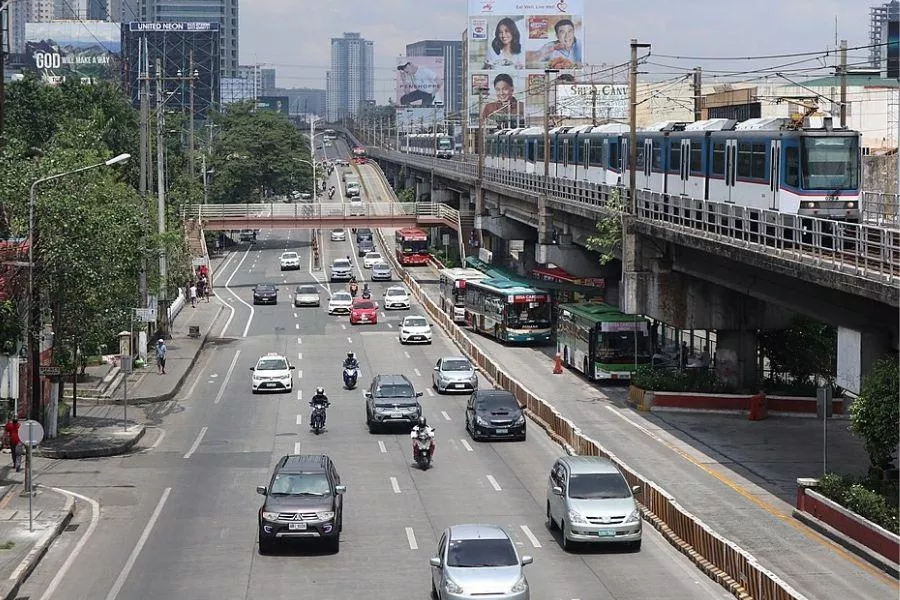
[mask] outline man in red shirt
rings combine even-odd
[[[5,435],[6,441],[11,450],[13,465],[18,473],[21,469],[21,441],[19,435],[19,424],[17,416],[13,415],[9,421],[5,424]]]

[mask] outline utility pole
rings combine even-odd
[[[638,48],[649,48],[651,44],[639,44],[636,39],[630,39],[631,54],[630,79],[630,119],[629,154],[629,200],[631,213],[635,216],[637,207],[636,192],[637,137],[636,132],[637,106],[637,89],[638,61],[637,52]]]
[[[847,124],[847,40],[841,40],[840,47],[840,61],[841,59],[840,74],[840,124],[841,128],[846,128]]]
[[[478,94],[479,106],[478,110],[479,120],[479,125],[477,141],[478,162],[476,184],[476,216],[482,216],[484,212],[484,195],[483,182],[485,154],[485,118],[483,114],[484,93],[480,89]]]
[[[195,177],[195,122],[194,103],[195,79],[193,50],[189,50],[189,55],[189,112],[189,169],[191,178]]]
[[[591,84],[592,108],[592,125],[597,126],[597,101],[596,97],[597,93],[595,84]]]
[[[160,279],[159,290],[159,332],[161,339],[169,336],[168,304],[167,299],[167,260],[165,244],[162,238],[166,231],[165,183],[164,162],[164,98],[162,64],[161,59],[156,59],[157,129],[157,151],[158,231],[160,235],[159,274]]]
[[[149,91],[150,87],[149,72],[149,58],[147,54],[147,38],[142,38],[139,42],[139,67],[140,74],[139,78],[140,108],[140,176],[139,189],[141,196],[141,209],[142,219],[146,216],[146,197],[148,190],[150,147],[149,116],[150,112],[149,103]],[[148,299],[147,264],[146,253],[142,253],[141,264],[141,269],[139,277],[139,307],[147,307]]]
[[[545,69],[544,92],[544,101],[545,107],[543,137],[544,181],[538,200],[538,246],[549,244],[549,225],[548,221],[549,215],[548,203],[550,142],[550,97],[551,77],[559,73],[557,69]],[[538,263],[547,261],[538,258]]]
[[[702,120],[702,71],[701,67],[695,67],[693,74],[693,78],[694,122]]]

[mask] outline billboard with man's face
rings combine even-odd
[[[467,98],[470,128],[477,128],[482,116],[490,126],[513,127],[524,125],[526,117],[543,119],[545,104],[545,70],[554,69],[563,74],[570,74],[584,67],[583,41],[584,0],[538,1],[524,3],[519,0],[469,0],[467,39],[468,54],[466,58],[468,67]]]
[[[396,95],[397,103],[400,107],[421,108],[431,108],[436,104],[440,106],[445,106],[444,75],[444,57],[412,56],[414,57],[398,57],[396,69]]]
[[[56,85],[68,78],[77,78],[86,83],[117,79],[119,75],[119,59],[121,52],[121,35],[118,23],[94,21],[55,21],[30,23],[25,23],[25,52],[28,59],[28,69],[39,73],[44,81]]]

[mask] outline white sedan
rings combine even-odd
[[[410,309],[410,299],[406,290],[400,286],[390,286],[385,292],[383,298],[383,306],[385,310],[398,309]]]
[[[346,231],[342,228],[336,228],[331,230],[330,237],[330,241],[346,241]]]
[[[406,316],[400,324],[399,340],[401,344],[416,342],[431,344],[432,340],[432,332],[430,323],[423,316]]]
[[[340,291],[342,292],[336,292],[330,297],[328,305],[328,314],[350,314],[353,302],[353,298],[349,292]]]
[[[284,252],[280,257],[280,270],[295,269],[300,269],[300,256],[295,252]]]
[[[363,259],[363,266],[367,269],[372,269],[373,265],[377,263],[384,262],[384,260],[379,252],[367,252]]]

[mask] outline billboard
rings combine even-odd
[[[445,118],[445,111],[444,107],[436,105],[430,108],[410,107],[398,107],[396,110],[396,122],[400,132],[407,133],[426,133],[432,130],[435,125],[443,126]]]
[[[290,99],[286,96],[259,96],[257,99],[257,109],[262,110],[267,110],[275,112],[280,112],[287,116],[289,113]]]
[[[626,120],[628,104],[628,86],[624,84],[605,83],[587,84],[568,84],[560,83],[555,85],[556,107],[550,113],[558,116],[576,119],[588,119],[595,118],[599,120]]]
[[[97,21],[50,21],[25,24],[25,40],[26,70],[37,72],[46,83],[58,84],[68,78],[75,77],[86,83],[118,79],[121,48],[119,24]]]
[[[583,47],[584,0],[574,0],[522,2],[518,0],[468,0],[467,54],[468,78],[466,82],[469,128],[478,127],[480,116],[489,124],[503,127],[524,125],[526,119],[535,118],[542,119],[545,108],[545,70],[554,69],[568,75],[584,66]]]
[[[404,107],[431,107],[436,103],[444,106],[444,57],[435,57],[415,56],[413,57],[398,57],[396,71],[396,96],[398,105]]]

